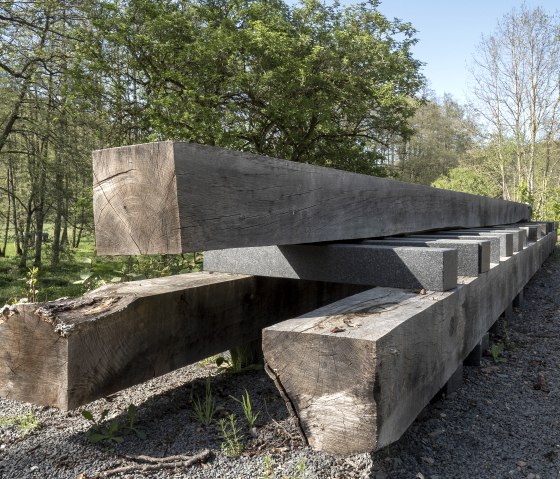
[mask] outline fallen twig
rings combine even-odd
[[[107,477],[121,473],[126,473],[136,471],[151,471],[165,469],[171,469],[181,467],[188,467],[196,463],[203,462],[212,456],[212,452],[206,448],[200,453],[193,456],[189,456],[179,455],[163,457],[162,458],[147,456],[126,456],[127,461],[128,460],[141,462],[145,464],[134,464],[107,470],[99,474],[98,477]]]

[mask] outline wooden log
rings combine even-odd
[[[360,286],[221,274],[194,273],[184,275],[105,286],[80,298],[37,304],[22,304],[6,309],[0,317],[0,396],[24,401],[70,409],[223,351],[259,338],[262,327],[307,311],[362,290]]]
[[[522,204],[433,188],[212,147],[185,143],[163,142],[96,151],[93,155],[94,190],[94,213],[98,254],[136,254],[175,253],[230,248],[305,243],[375,237],[453,227],[489,226],[529,219],[529,208]]]
[[[457,283],[457,251],[449,248],[437,248],[394,246],[382,246],[363,244],[331,244],[327,245],[294,245],[272,246],[205,251],[204,270],[278,277],[382,286],[439,291],[443,291],[454,288]]]
[[[399,439],[423,408],[449,379],[495,321],[552,251],[556,242],[556,233],[551,233],[477,277],[466,278],[465,282],[450,292],[422,294],[387,288],[378,288],[360,293],[296,318],[263,329],[263,349],[268,372],[275,381],[297,419],[304,435],[312,448],[335,454],[362,453],[381,448]]]
[[[500,242],[500,258],[512,256],[513,252],[513,234],[505,232],[477,232],[473,230],[464,229],[466,230],[447,231],[449,230],[439,231],[434,234],[440,237],[447,237],[451,236],[455,237],[458,235],[465,237],[469,236],[474,237],[487,237],[491,236],[498,237]]]

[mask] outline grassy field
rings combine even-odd
[[[45,243],[42,266],[38,268],[36,287],[36,302],[48,301],[63,297],[76,297],[103,284],[169,275],[200,270],[202,262],[202,254],[196,254],[156,256],[130,256],[102,257],[96,256],[93,237],[85,236],[77,249],[67,248],[61,256],[60,264],[56,267],[50,266],[50,243]],[[6,257],[0,259],[0,305],[14,303],[24,298],[31,300],[28,283],[33,260],[28,261],[28,267],[24,269],[18,268],[19,258],[15,256],[14,244],[8,245]]]

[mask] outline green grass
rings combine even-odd
[[[194,258],[193,254],[158,256],[126,256],[104,257],[96,256],[93,237],[84,236],[78,248],[67,248],[61,255],[61,262],[56,268],[50,265],[50,242],[44,245],[42,264],[39,268],[37,285],[38,293],[38,302],[54,300],[63,297],[76,297],[103,284],[169,275],[200,270],[202,258],[200,254]],[[11,243],[7,249],[7,256],[0,259],[0,305],[13,303],[26,296],[26,278],[29,268],[21,269],[18,267],[20,258],[15,256],[15,248]],[[32,257],[28,262],[28,267],[32,267]]]

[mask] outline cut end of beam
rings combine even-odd
[[[112,255],[116,254],[133,255],[167,253],[182,253],[174,158],[174,142],[160,142],[156,143],[93,151],[93,203],[97,254],[102,255]]]

